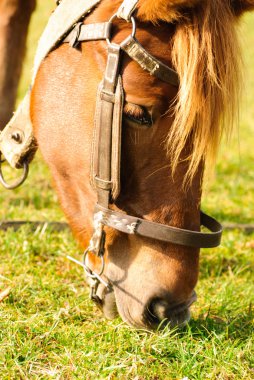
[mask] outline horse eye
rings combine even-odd
[[[151,127],[153,123],[152,115],[149,112],[145,107],[131,103],[126,103],[124,107],[124,111],[123,111],[125,119],[134,122],[134,123],[148,127]]]

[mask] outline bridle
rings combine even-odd
[[[90,181],[97,194],[97,202],[94,213],[94,233],[84,254],[83,266],[87,275],[91,280],[91,298],[97,302],[101,302],[96,294],[99,283],[107,287],[111,286],[101,277],[104,270],[105,232],[104,227],[107,226],[127,234],[132,234],[174,244],[197,248],[209,248],[218,246],[221,240],[222,230],[221,224],[211,217],[201,212],[200,217],[201,224],[212,232],[211,233],[201,232],[178,228],[149,221],[144,219],[119,212],[111,209],[110,205],[114,204],[120,193],[120,182],[122,119],[124,99],[124,92],[120,73],[121,57],[122,51],[152,75],[165,82],[177,87],[180,81],[176,72],[148,53],[142,46],[135,37],[136,33],[136,25],[134,13],[138,0],[125,0],[116,14],[112,16],[108,22],[84,25],[82,22],[78,22],[62,42],[67,42],[73,47],[77,47],[80,42],[86,41],[105,40],[108,46],[107,63],[103,79],[98,88],[96,103],[95,125],[92,148]],[[119,44],[111,42],[113,21],[117,17],[132,23],[132,33]],[[91,252],[101,259],[101,270],[97,273],[91,270],[87,263],[87,255]]]

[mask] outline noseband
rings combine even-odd
[[[104,225],[127,234],[132,234],[169,243],[196,248],[209,248],[218,246],[221,240],[222,230],[221,224],[211,217],[201,212],[200,217],[201,224],[208,229],[211,233],[198,232],[165,225],[115,211],[109,207],[115,202],[120,193],[120,179],[122,120],[124,95],[121,77],[119,73],[121,64],[121,54],[125,53],[140,65],[142,69],[147,71],[152,75],[165,82],[177,87],[179,83],[178,74],[146,51],[135,37],[136,33],[136,23],[133,14],[139,0],[125,0],[118,11],[108,22],[85,25],[81,22],[77,24],[63,42],[68,42],[73,48],[83,41],[106,40],[108,47],[108,54],[106,68],[103,79],[98,88],[96,104],[95,124],[92,148],[90,181],[97,194],[97,201],[94,214],[94,233],[87,249],[84,254],[83,265],[87,274],[92,280],[92,288],[91,297],[98,303],[96,293],[99,283],[109,286],[101,277],[104,269],[104,254],[105,236]],[[111,43],[113,22],[117,17],[132,23],[132,32],[126,39],[119,44]],[[89,268],[86,260],[88,253],[93,253],[101,259],[101,271],[97,274]]]

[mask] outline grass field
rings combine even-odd
[[[201,255],[200,279],[197,287],[198,301],[193,307],[193,319],[184,330],[166,330],[156,333],[133,330],[119,320],[107,322],[88,298],[88,290],[84,283],[82,270],[69,263],[64,256],[69,254],[77,257],[81,254],[69,231],[55,232],[46,226],[33,231],[25,227],[17,231],[0,232],[0,291],[9,289],[9,295],[0,304],[0,380],[15,379],[86,379],[179,380],[187,376],[190,380],[233,380],[254,379],[254,333],[253,329],[254,301],[254,234],[248,234],[238,231],[225,232],[221,248],[214,250],[204,250]],[[241,34],[246,65],[243,101],[239,131],[231,142],[222,144],[214,181],[204,191],[203,208],[223,222],[252,223],[254,218],[254,105],[254,15],[249,15],[242,21]],[[30,179],[20,188],[13,192],[0,189],[1,219],[57,221],[64,221],[64,217],[58,205],[48,171],[38,155],[31,167]],[[37,39],[54,2],[50,0],[40,0],[31,27],[28,53],[19,93],[21,99],[29,82],[32,60]]]

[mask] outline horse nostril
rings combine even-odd
[[[175,319],[176,314],[174,306],[164,299],[158,298],[153,298],[149,303],[146,310],[147,310],[146,317],[149,323],[155,324],[157,325],[161,323],[163,321],[167,324],[168,322],[172,323],[172,319]]]
[[[169,304],[164,300],[158,298],[156,299],[152,299],[147,308],[148,313],[148,318],[151,322],[158,323],[165,319],[167,314],[169,314],[167,312],[169,308]]]
[[[155,324],[157,325],[164,321],[171,324],[171,326],[181,325],[189,321],[190,315],[189,308],[192,303],[196,300],[196,296],[195,291],[191,298],[187,302],[175,304],[161,298],[155,298],[151,300],[147,306],[146,310],[145,317],[150,324]]]

